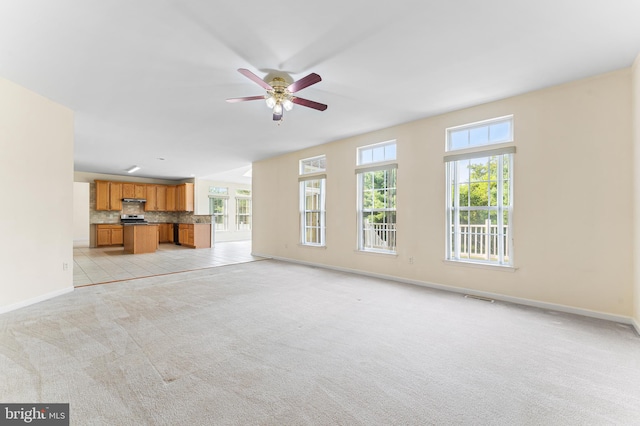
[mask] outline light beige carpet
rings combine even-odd
[[[70,294],[0,316],[0,402],[70,402],[71,425],[458,425],[631,425],[640,423],[640,338],[629,326],[504,303],[489,303],[424,288],[276,261],[263,261],[78,289]]]

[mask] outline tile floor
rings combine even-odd
[[[124,254],[122,246],[94,248],[74,248],[74,286],[78,287],[125,280],[187,271],[254,261],[262,259],[251,255],[251,240],[236,242],[222,242],[209,249],[193,249],[167,243],[161,244],[155,253],[143,254]]]

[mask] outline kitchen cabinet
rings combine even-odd
[[[143,184],[127,183],[122,183],[122,198],[127,198],[144,199],[146,195],[145,191],[147,186]]]
[[[158,225],[159,230],[158,237],[159,243],[170,243],[174,242],[173,233],[173,227],[174,229],[173,223],[163,223]]]
[[[176,211],[194,211],[194,183],[185,183],[176,186]]]
[[[132,254],[145,253],[154,253],[158,247],[158,225],[124,225],[124,252]]]
[[[96,210],[115,210],[119,211],[122,210],[122,183],[96,180],[95,182],[96,186]]]
[[[192,229],[189,224],[179,224],[179,243],[182,245],[189,246],[193,245],[193,241],[192,236],[190,239],[190,229],[193,236]]]
[[[123,245],[123,225],[107,224],[97,224],[96,227],[96,245],[98,246]]]
[[[176,191],[177,189],[175,185],[171,185],[166,187],[166,211],[176,211]]]
[[[179,224],[179,241],[181,245],[194,248],[211,248],[211,224]]]
[[[166,201],[167,195],[167,187],[164,185],[146,185],[146,202],[144,208],[145,211],[166,211],[167,207]]]

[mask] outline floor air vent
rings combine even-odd
[[[463,297],[468,298],[480,300],[492,303],[496,302],[495,301],[495,300],[490,298],[474,295],[470,295],[468,294]]]

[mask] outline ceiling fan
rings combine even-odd
[[[256,83],[268,92],[264,95],[226,99],[231,103],[255,100],[266,100],[267,106],[273,110],[273,121],[281,121],[283,118],[284,110],[289,111],[293,108],[293,104],[296,104],[322,111],[327,110],[327,105],[291,95],[298,91],[321,81],[321,77],[317,73],[312,73],[290,84],[287,83],[283,77],[275,77],[268,83],[247,69],[241,68],[237,70],[245,76]]]

